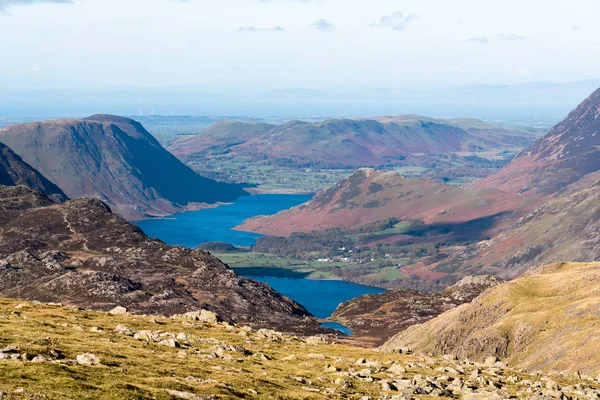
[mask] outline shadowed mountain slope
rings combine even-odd
[[[13,186],[23,185],[38,190],[48,196],[57,201],[65,201],[67,197],[60,188],[46,178],[24,161],[9,148],[0,142],[0,185]]]
[[[204,204],[233,201],[247,193],[240,186],[221,183],[201,177],[167,151],[138,123],[130,119],[107,115],[96,115],[85,119],[67,119],[32,123],[7,127],[0,130],[0,141],[8,145],[28,163],[58,185],[70,198],[77,198],[87,196],[97,197],[111,205],[117,213],[129,219],[139,219],[149,215],[164,215],[190,208],[196,208]]]

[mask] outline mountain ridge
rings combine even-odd
[[[318,331],[318,323],[303,307],[276,292],[264,284],[240,277],[219,260],[204,251],[169,246],[157,240],[148,238],[141,230],[110,211],[109,207],[98,199],[84,198],[56,204],[37,191],[21,186],[0,186],[0,296],[51,302],[62,302],[107,311],[117,306],[123,306],[137,313],[170,315],[206,309],[217,313],[223,320],[263,327],[279,327],[299,332]]]
[[[137,122],[127,118],[99,114],[87,118],[79,119],[64,119],[9,126],[0,130],[0,141],[8,145],[27,162],[49,179],[53,181],[71,198],[95,196],[110,204],[119,214],[130,219],[138,219],[150,216],[162,216],[185,210],[203,207],[209,204],[232,201],[247,194],[240,185],[225,184],[201,177],[170,154]],[[179,181],[174,180],[172,176],[177,176]]]
[[[488,188],[498,188],[508,192],[521,194],[526,196],[551,195],[558,193],[567,186],[582,178],[586,175],[600,170],[600,88],[582,102],[561,122],[552,128],[547,134],[521,153],[505,167],[488,177],[472,183],[471,187],[475,189]]]

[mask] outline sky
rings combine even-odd
[[[565,82],[599,77],[600,59],[600,26],[597,22],[600,6],[598,0],[514,0],[492,1],[469,0],[230,0],[0,0],[0,47],[2,84],[25,87],[38,84],[68,86],[128,86],[193,85],[221,88],[308,88],[338,86],[388,86],[417,87],[474,83],[515,83],[531,81]]]
[[[215,93],[254,93],[287,89],[392,88],[436,89],[469,84],[517,84],[534,81],[567,82],[600,78],[600,26],[597,22],[600,6],[599,0],[514,0],[492,1],[469,0],[93,0],[0,0],[0,90],[70,90],[124,88],[198,88]]]

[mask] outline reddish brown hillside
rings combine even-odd
[[[411,157],[417,159],[424,154],[435,155],[445,155],[455,153],[488,151],[492,152],[519,151],[532,143],[535,138],[532,134],[474,120],[442,120],[412,115],[357,119],[333,119],[316,123],[293,121],[278,126],[261,123],[218,123],[195,136],[177,140],[168,148],[172,153],[186,162],[199,158],[229,156],[276,160],[281,164],[298,166],[318,164],[352,167],[377,166],[398,162]]]
[[[519,155],[508,165],[493,175],[474,183],[472,187],[476,189],[497,188],[507,192],[524,194],[528,196],[547,195],[559,192],[568,185],[580,179],[587,174],[600,170],[600,89],[598,89],[567,116],[567,118],[550,130],[548,134]]]
[[[358,172],[334,186],[318,193],[311,201],[287,211],[268,217],[255,218],[245,222],[239,229],[273,235],[286,236],[294,232],[308,232],[336,227],[346,228],[392,217],[402,220],[419,219],[429,224],[451,224],[477,220],[513,212],[533,203],[497,190],[466,191],[456,187],[427,180],[405,178],[394,172],[385,172],[361,168]]]

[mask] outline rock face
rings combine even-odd
[[[111,206],[117,214],[129,219],[138,219],[148,216],[166,215],[189,208],[197,208],[204,204],[233,201],[247,193],[240,186],[221,183],[199,176],[162,147],[140,124],[127,118],[105,115],[97,115],[82,119],[67,119],[10,126],[0,130],[0,141],[9,146],[27,162],[47,178],[54,182],[71,198],[91,196],[99,198]]]
[[[273,216],[250,219],[240,226],[240,230],[247,230],[272,235],[287,236],[294,232],[308,232],[338,227],[347,228],[380,220],[395,217],[401,220],[420,219],[429,224],[457,224],[509,213],[519,210],[525,206],[524,199],[496,190],[468,191],[452,186],[427,180],[405,178],[393,171],[387,172],[365,168],[361,168],[353,175],[330,188],[319,192],[308,202]]]
[[[496,173],[484,179],[473,184],[473,188],[496,188],[506,191],[530,196],[554,194],[561,191],[570,184],[593,172],[600,170],[600,89],[598,89],[567,116],[564,120],[549,131],[549,133],[520,154],[508,165]]]
[[[0,185],[13,186],[23,185],[38,190],[56,201],[65,201],[67,197],[60,188],[50,181],[24,161],[8,147],[0,142]]]
[[[24,187],[0,187],[0,296],[54,302],[61,302],[108,311],[118,306],[125,307],[129,312],[170,315],[202,310],[214,311],[222,320],[297,331],[310,330],[318,325],[303,307],[274,291],[264,284],[241,278],[220,261],[204,251],[169,246],[159,241],[147,238],[142,231],[111,212],[107,205],[96,199],[78,199],[55,205],[40,193]]]
[[[533,370],[565,370],[575,365],[581,373],[597,375],[600,371],[600,359],[596,356],[600,350],[600,315],[597,308],[600,303],[600,263],[560,263],[547,266],[486,291],[472,302],[446,312],[423,324],[413,326],[395,336],[382,347],[387,351],[408,346],[416,350],[441,354],[449,354],[481,361],[491,356],[500,357],[512,366],[523,367]]]
[[[450,309],[471,301],[485,290],[504,282],[495,276],[467,276],[454,285],[438,293],[426,293],[410,290],[395,290],[380,294],[365,295],[341,304],[330,318],[341,322],[353,330],[354,335],[375,344],[380,345],[397,333],[413,325],[422,323],[431,319]]]

